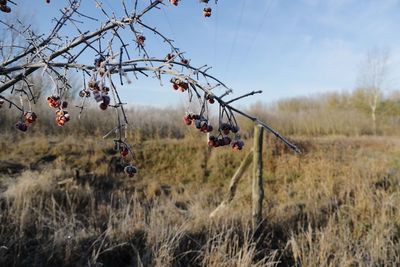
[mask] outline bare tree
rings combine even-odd
[[[375,48],[368,52],[365,58],[360,65],[359,71],[358,84],[358,89],[360,92],[366,99],[369,108],[374,136],[377,134],[377,110],[381,102],[384,86],[388,73],[388,64],[389,54],[388,50],[382,50]]]
[[[233,102],[248,96],[262,92],[256,91],[228,100],[224,100],[233,90],[208,72],[212,68],[206,65],[198,67],[192,65],[184,52],[174,45],[174,41],[156,29],[156,25],[149,25],[143,21],[143,17],[150,12],[156,12],[167,4],[160,0],[152,0],[146,5],[137,0],[121,2],[121,8],[125,15],[117,19],[114,12],[107,10],[100,0],[95,0],[95,7],[105,16],[102,22],[80,11],[81,0],[66,0],[66,7],[60,11],[60,15],[51,31],[45,34],[38,34],[28,25],[18,28],[4,21],[0,21],[3,28],[24,38],[26,45],[15,47],[19,52],[11,56],[6,56],[0,64],[0,93],[18,94],[21,100],[18,104],[3,95],[0,98],[16,108],[20,111],[20,120],[16,125],[17,129],[24,131],[37,119],[30,103],[35,100],[28,77],[37,72],[51,81],[53,86],[51,95],[47,98],[49,106],[55,109],[56,121],[60,127],[69,122],[68,104],[65,98],[68,91],[72,88],[68,76],[69,70],[75,70],[82,75],[83,89],[78,93],[82,100],[78,107],[81,113],[85,110],[85,105],[92,95],[102,111],[108,108],[115,109],[118,124],[103,137],[115,134],[114,144],[124,160],[131,155],[131,162],[135,160],[133,151],[126,141],[126,131],[129,124],[124,108],[125,103],[121,100],[117,88],[136,79],[147,77],[158,79],[162,86],[168,78],[174,90],[188,94],[188,109],[183,121],[188,125],[193,125],[202,132],[210,134],[209,145],[214,147],[231,145],[233,149],[242,149],[244,143],[241,139],[235,115],[240,114],[265,128],[276,136],[292,149],[298,152],[298,148],[264,122],[232,106]],[[208,106],[215,103],[219,105],[219,126],[213,128],[208,118]],[[166,51],[162,58],[154,57],[146,45],[150,40],[149,36],[154,36],[159,43],[159,51]],[[78,25],[88,20],[100,22],[98,28],[90,31],[82,32]],[[208,0],[201,0],[205,7],[202,11],[205,19],[211,15],[212,9]],[[126,169],[127,175],[134,175],[137,169],[129,164]],[[178,6],[179,0],[169,0],[170,4]],[[91,55],[94,62],[89,63],[84,60]],[[0,4],[4,3],[9,4],[14,2],[3,0]],[[71,30],[77,34],[71,38]],[[14,4],[24,5],[23,1]],[[133,50],[137,55],[131,55]]]

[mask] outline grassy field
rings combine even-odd
[[[252,140],[248,140],[244,151],[239,152],[224,148],[208,150],[204,140],[194,137],[179,139],[155,138],[144,142],[131,136],[140,172],[134,179],[125,177],[115,164],[117,155],[111,148],[112,142],[91,136],[55,136],[49,139],[39,135],[19,137],[8,135],[1,137],[0,168],[0,266],[7,266],[395,266],[400,264],[400,213],[398,209],[400,202],[400,137],[296,137],[292,138],[305,152],[299,157],[287,151],[270,136],[265,143],[264,185],[265,189],[264,221],[260,231],[253,233],[251,229],[251,173],[246,173],[233,203],[211,220],[208,216],[219,204],[227,190],[230,178],[250,148]]]

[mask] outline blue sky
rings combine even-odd
[[[270,102],[294,96],[306,96],[325,92],[351,90],[355,87],[359,64],[369,50],[375,47],[389,50],[390,60],[390,70],[387,87],[394,89],[399,88],[400,54],[400,36],[398,32],[400,21],[400,1],[396,0],[227,0],[219,0],[217,6],[209,1],[214,13],[211,18],[203,18],[202,13],[203,4],[192,0],[182,0],[178,7],[173,7],[165,0],[166,5],[160,10],[154,10],[143,20],[172,38],[196,67],[205,64],[213,66],[211,73],[222,80],[234,90],[236,96],[252,90],[263,90],[264,94],[242,101],[243,106],[259,101]],[[170,105],[183,102],[185,98],[170,90],[168,86],[160,87],[158,82],[144,79],[121,89],[123,97],[133,104]],[[58,11],[64,4],[64,0],[53,0],[49,6],[38,0],[29,6],[20,4],[23,13],[32,14],[39,30],[45,31],[51,26],[49,22],[52,17],[58,16]],[[101,18],[92,0],[83,0],[82,12]],[[104,0],[105,8],[121,15],[120,0]],[[160,44],[155,40],[147,45],[156,54]],[[96,27],[96,23],[90,22],[80,26],[85,29]],[[150,2],[138,0],[143,4]]]

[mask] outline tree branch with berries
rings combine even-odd
[[[155,26],[146,24],[142,18],[150,12],[155,12],[167,5],[179,6],[179,0],[170,0],[167,4],[160,0],[154,0],[139,10],[138,0],[133,1],[131,8],[124,0],[120,5],[125,15],[117,19],[114,13],[106,10],[100,0],[95,1],[95,6],[104,15],[104,19],[95,30],[82,32],[76,24],[86,21],[97,21],[99,20],[81,12],[81,0],[66,0],[66,7],[60,11],[60,17],[56,19],[54,27],[47,34],[37,34],[28,24],[18,28],[0,19],[0,26],[14,32],[25,40],[25,45],[15,47],[17,52],[4,59],[0,64],[0,108],[8,106],[19,113],[15,127],[21,131],[29,131],[29,125],[39,120],[34,111],[35,96],[32,92],[28,79],[33,73],[47,78],[52,85],[51,92],[47,99],[49,107],[54,111],[56,124],[61,127],[66,126],[70,119],[70,105],[66,99],[66,94],[71,88],[68,74],[73,69],[82,76],[83,82],[82,88],[79,92],[80,102],[77,107],[80,113],[84,112],[86,106],[91,99],[98,104],[100,110],[114,109],[117,119],[117,125],[105,134],[105,138],[114,135],[114,145],[126,164],[125,172],[131,177],[135,176],[137,169],[134,165],[135,159],[134,153],[127,141],[126,133],[129,125],[123,102],[119,94],[119,88],[135,79],[150,77],[159,80],[161,85],[168,80],[173,90],[188,95],[188,104],[196,101],[198,110],[188,109],[182,120],[187,125],[192,125],[201,132],[209,134],[208,145],[212,147],[230,146],[235,150],[242,150],[244,143],[240,136],[240,129],[236,117],[239,114],[264,127],[296,152],[300,152],[298,148],[270,126],[257,118],[231,105],[240,99],[262,92],[257,90],[229,100],[225,99],[232,93],[232,89],[210,73],[211,68],[206,65],[198,67],[192,65],[184,52],[174,45],[173,40],[157,30]],[[146,35],[152,33],[170,52],[162,58],[153,57],[148,49]],[[23,5],[23,1],[0,0],[0,10],[12,16],[11,4],[17,7]],[[212,125],[209,115],[209,105],[218,105],[218,125]],[[212,9],[208,0],[202,0],[202,12],[205,19],[211,16]],[[67,26],[78,33],[73,37],[65,35],[64,30]],[[88,55],[94,55],[93,62],[87,63]],[[16,96],[20,99],[19,103],[15,102]],[[49,0],[44,3],[51,4]],[[131,55],[132,50],[136,55]]]

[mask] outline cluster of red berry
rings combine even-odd
[[[37,120],[37,115],[33,112],[29,111],[31,112],[24,112],[21,120],[20,121],[16,123],[15,127],[19,130],[24,132],[27,131],[29,125],[33,123]]]
[[[232,149],[237,150],[242,150],[244,146],[244,144],[243,140],[240,139],[232,141],[230,137],[228,136],[219,136],[221,137],[210,136],[209,138],[208,145],[211,147],[217,147],[231,145]]]
[[[211,147],[217,147],[229,145],[231,144],[231,138],[228,136],[222,136],[218,137],[214,136],[210,136],[209,138],[208,145]]]
[[[55,108],[59,108],[61,105],[61,100],[59,96],[56,96],[52,95],[47,98],[47,100],[49,107]]]
[[[70,120],[70,116],[68,112],[69,111],[67,111],[63,109],[60,109],[56,111],[56,122],[58,126],[64,126],[66,122],[68,122]],[[64,103],[66,103],[65,101]]]
[[[124,144],[120,144],[118,150],[119,148],[120,156],[124,158],[129,154],[129,150],[128,146],[127,146]]]
[[[90,81],[88,84],[89,89],[92,90],[94,98],[98,103],[101,102],[99,106],[101,110],[105,110],[107,109],[109,105],[111,100],[108,94],[110,90],[109,87],[104,86],[100,86],[98,81]],[[83,89],[80,93],[81,98],[82,97],[90,97],[90,92]]]
[[[31,124],[35,122],[37,120],[37,116],[35,112],[31,112],[31,111],[29,112],[24,112],[24,115],[25,121],[27,124]]]
[[[189,84],[186,82],[178,78],[171,78],[170,82],[172,83],[172,86],[174,90],[179,90],[180,92],[184,92],[189,88]]]
[[[189,125],[193,125],[202,132],[204,133],[208,133],[213,131],[213,127],[209,122],[207,119],[200,115],[190,114],[188,114],[183,117],[183,119],[184,123],[189,126]]]
[[[170,61],[174,59],[175,57],[175,55],[171,53],[168,53],[165,58],[165,60]],[[182,58],[180,62],[185,65],[188,65],[189,64],[189,60]]]
[[[64,101],[61,101],[61,100],[59,96],[52,95],[47,98],[48,103],[50,107],[55,108],[57,109],[56,114],[56,122],[58,126],[63,126],[70,120],[70,116],[67,110],[65,110],[68,106],[68,102]]]
[[[210,136],[209,138],[208,145],[211,147],[217,147],[231,145],[231,147],[235,150],[242,150],[244,143],[237,134],[239,131],[239,127],[228,123],[221,123],[219,131],[220,133],[218,137],[216,136]],[[231,132],[232,133],[236,135],[235,140],[231,141],[233,140],[228,136]]]
[[[104,86],[102,82],[96,80],[95,76],[93,76],[94,80],[89,81],[88,84],[89,89],[92,91],[94,98],[98,103],[101,102],[99,106],[101,110],[106,110],[110,104],[111,100],[109,96],[108,96],[110,89],[109,87],[105,86]],[[94,64],[98,71],[98,72],[102,78],[103,77],[106,71],[106,69],[104,65],[105,61],[105,57],[100,57],[96,59],[95,60]],[[87,98],[91,96],[91,94],[89,90],[83,90],[79,91],[79,96],[82,98],[86,97]]]
[[[115,150],[119,151],[121,158],[124,159],[129,155],[130,151],[129,146],[124,142],[120,140],[114,140],[115,144]],[[124,173],[129,177],[134,177],[136,173],[137,175],[138,170],[136,167],[130,164],[124,167]]]

